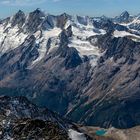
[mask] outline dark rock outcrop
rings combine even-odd
[[[68,134],[68,129],[70,125],[69,125],[68,121],[64,119],[65,120],[62,119],[56,114],[52,112],[47,109],[39,108],[35,105],[30,103],[26,98],[22,97],[16,97],[10,98],[12,97],[2,96],[4,97],[0,97],[0,129],[1,133],[0,134],[0,138],[1,140],[8,139],[13,139],[17,140],[24,139],[41,139],[48,140],[52,139],[57,140],[67,140],[69,139]]]
[[[11,25],[12,27],[16,25],[18,25],[19,28],[21,28],[25,22],[26,18],[24,12],[20,10],[13,16],[13,17],[11,21]]]

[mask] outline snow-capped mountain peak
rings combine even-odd
[[[125,11],[121,13],[120,17],[126,18],[125,19],[129,17],[129,15],[128,11]]]
[[[50,53],[54,48],[58,48],[60,45],[61,40],[60,39],[60,34],[65,30],[70,33],[71,31],[71,34],[67,36],[67,40],[69,40],[67,45],[70,47],[74,47],[78,50],[80,55],[82,56],[86,55],[90,58],[92,58],[96,56],[100,56],[100,51],[97,46],[93,46],[89,41],[88,38],[92,36],[104,34],[107,32],[105,30],[96,28],[94,27],[92,18],[91,18],[87,16],[81,17],[83,16],[72,16],[68,15],[65,13],[61,15],[56,16],[48,14],[46,14],[39,9],[36,9],[36,10],[26,15],[23,12],[19,10],[15,15],[10,18],[10,20],[3,20],[0,26],[0,32],[1,36],[0,41],[1,49],[0,47],[1,55],[8,51],[16,48],[23,44],[26,38],[32,35],[36,38],[36,41],[38,45],[38,52],[39,54],[36,60],[33,60],[32,65],[32,66],[36,64],[42,59],[44,58],[45,54]],[[95,58],[95,62],[97,61]]]
[[[0,28],[0,35],[1,33],[0,42],[0,46],[1,56],[6,52],[17,48],[21,45],[24,44],[26,39],[33,35],[35,37],[35,41],[37,46],[36,49],[37,53],[36,57],[32,61],[30,68],[34,66],[43,59],[46,55],[50,54],[53,50],[60,47],[63,43],[70,47],[74,47],[78,51],[80,56],[83,59],[86,55],[94,67],[97,61],[102,55],[101,51],[97,44],[91,42],[90,38],[98,36],[101,36],[111,31],[114,37],[118,37],[131,36],[135,40],[139,39],[139,35],[138,31],[140,27],[139,25],[140,21],[139,20],[139,16],[135,17],[130,16],[127,11],[123,12],[120,16],[113,18],[115,19],[110,19],[104,16],[104,17],[93,18],[88,16],[72,16],[65,13],[57,16],[49,14],[45,14],[44,12],[39,9],[37,9],[30,13],[25,15],[24,12],[19,10],[16,14],[11,17],[1,21]],[[59,38],[64,33],[66,38]]]

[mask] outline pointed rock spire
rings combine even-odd
[[[21,27],[24,23],[25,21],[25,15],[23,11],[19,10],[13,17],[11,21],[11,26],[13,26],[17,25]]]

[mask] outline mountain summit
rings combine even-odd
[[[130,21],[131,19],[131,18],[130,14],[126,11],[125,11],[121,13],[120,16],[115,17],[115,21],[121,23],[126,23]]]

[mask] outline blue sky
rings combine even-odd
[[[40,8],[45,11],[49,13],[56,14],[64,13],[65,12],[69,14],[90,15],[88,16],[100,16],[104,14],[104,15],[109,16],[114,16],[119,14],[125,10],[129,11],[132,14],[136,14],[140,13],[140,0],[0,0],[0,17],[5,17],[13,14],[19,10],[20,9],[26,12],[32,11],[36,9],[36,8]]]

